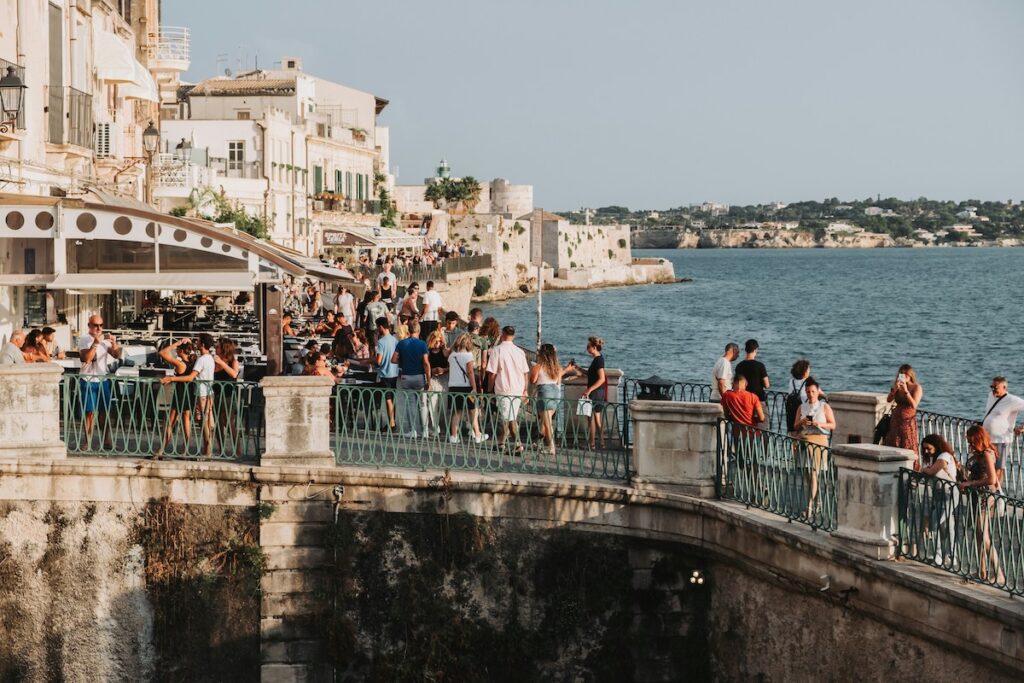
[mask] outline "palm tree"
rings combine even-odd
[[[460,188],[461,199],[462,203],[465,208],[467,213],[471,213],[479,203],[482,190],[480,183],[473,176],[467,176],[461,180],[462,188]]]

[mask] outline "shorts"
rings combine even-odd
[[[495,397],[497,404],[497,409],[500,420],[504,422],[513,422],[517,420],[518,416],[523,400],[521,396],[496,394]]]
[[[383,392],[385,400],[394,400],[394,391],[390,391],[397,388],[398,377],[389,378],[385,377],[378,377],[376,386],[387,390]]]
[[[111,399],[111,382],[108,380],[90,381],[84,382],[81,388],[82,392],[82,404],[84,413],[105,412],[109,410]]]
[[[538,411],[553,411],[557,409],[559,402],[560,394],[558,385],[554,384],[541,384],[537,386],[537,401],[536,405]]]
[[[457,411],[461,411],[467,409],[472,410],[476,410],[476,399],[475,395],[471,393],[470,387],[449,387],[449,400],[452,410]]]

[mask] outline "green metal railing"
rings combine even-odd
[[[256,460],[263,446],[264,428],[264,408],[262,391],[258,384],[247,382],[192,382],[161,385],[159,379],[110,376],[65,375],[61,383],[62,418],[61,433],[69,454],[122,457],[154,457],[248,461]]]
[[[622,416],[618,404],[606,404],[601,411],[601,430],[595,431],[594,447],[590,447],[589,418],[577,415],[578,401],[513,397],[484,394],[467,395],[451,392],[338,385],[334,394],[334,447],[338,464],[469,470],[515,472],[594,478],[622,481],[630,479],[630,453],[620,438]],[[481,434],[489,437],[478,444],[469,407],[474,409]],[[543,412],[550,415],[551,439],[542,436]],[[454,417],[457,444],[449,440]],[[395,428],[390,427],[389,403],[395,418]],[[509,420],[515,424],[514,435],[508,425]]]
[[[1024,502],[1001,494],[988,492],[973,488],[961,492],[955,483],[932,477],[903,468],[900,473],[899,499],[898,552],[900,556],[934,566],[969,580],[989,585],[1016,595],[1024,594]]]
[[[721,418],[719,422],[716,487],[719,497],[733,500],[807,524],[816,529],[832,530],[836,529],[836,471],[831,448],[765,430],[744,426]]]

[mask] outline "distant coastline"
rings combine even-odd
[[[938,248],[965,247],[1015,247],[1024,246],[1021,240],[1016,238],[930,243],[910,238],[894,238],[890,235],[860,231],[819,234],[807,230],[768,228],[728,228],[706,229],[682,228],[639,228],[631,233],[632,249],[692,249],[725,248]]]

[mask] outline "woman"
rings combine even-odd
[[[368,365],[370,357],[370,351],[365,330],[361,329],[356,329],[351,340],[353,348],[353,359]]]
[[[452,414],[450,422],[449,443],[456,444],[460,442],[461,419],[463,411],[467,411],[471,422],[474,443],[479,444],[487,440],[489,436],[481,433],[475,393],[478,393],[473,351],[473,341],[469,334],[464,333],[455,340],[448,358],[449,366],[449,398]]]
[[[938,532],[938,542],[933,541],[935,553],[935,563],[939,566],[943,566],[943,557],[952,557],[954,530],[952,511],[956,506],[958,497],[956,488],[957,466],[953,449],[943,437],[937,434],[930,434],[923,438],[921,445],[921,453],[923,461],[922,474],[936,478],[934,485],[924,488],[930,495],[927,523],[927,533],[932,540]]]
[[[171,395],[170,410],[163,441],[155,453],[158,460],[170,444],[176,424],[180,417],[185,437],[186,447],[191,438],[191,423],[195,400],[193,384],[175,383]],[[159,351],[159,357],[173,369],[175,377],[186,376],[191,374],[197,357],[192,342],[187,338],[182,338],[166,346]],[[160,381],[164,386],[171,381],[171,377],[163,377]]]
[[[553,416],[558,407],[560,396],[560,384],[567,374],[573,376],[581,374],[573,360],[563,369],[558,358],[556,348],[551,344],[543,344],[538,351],[536,363],[531,370],[529,377],[530,383],[536,387],[536,407],[540,422],[540,431],[550,455],[555,455]]]
[[[327,311],[323,319],[318,323],[314,329],[315,333],[319,336],[328,336],[333,337],[337,332],[340,327],[333,311]]]
[[[330,377],[337,382],[337,377],[328,366],[326,356],[318,351],[311,353],[307,359],[306,365],[302,374],[305,376],[319,376]]]
[[[446,353],[444,335],[442,329],[435,329],[427,339],[428,357],[431,373],[425,397],[426,405],[426,413],[429,425],[425,425],[425,434],[440,435],[442,429],[441,420],[441,392],[447,390],[448,383],[449,363]]]
[[[602,427],[602,413],[605,407],[607,399],[607,380],[605,368],[605,360],[602,354],[603,340],[592,335],[588,340],[586,352],[593,358],[587,372],[587,381],[588,385],[580,398],[592,400],[592,408],[589,420],[588,440],[590,449],[595,449],[595,436],[599,437],[598,441],[601,449],[605,449],[605,439]]]
[[[191,368],[179,360],[172,360],[169,354],[163,357],[175,367],[175,375],[161,378],[161,384],[176,383],[190,383],[196,381],[195,392],[197,415],[202,420],[202,454],[207,457],[212,456],[213,384],[215,365],[213,354],[216,345],[213,336],[207,333],[201,333],[198,337],[198,343]],[[186,426],[186,448],[190,429]]]
[[[804,386],[805,380],[810,377],[811,363],[805,359],[800,359],[791,366],[791,377],[787,394],[786,405],[787,423],[789,427],[789,436],[793,438],[800,438],[796,426],[796,422],[799,412],[799,407],[808,399]],[[793,400],[789,397],[797,397]]]
[[[482,321],[478,334],[481,360],[478,369],[480,376],[478,379],[482,392],[486,384],[486,375],[485,370],[487,366],[490,349],[494,348],[499,343],[501,334],[501,329],[499,323],[495,317],[488,317]]]
[[[979,578],[984,581],[988,579],[988,565],[990,561],[997,573],[996,581],[1000,583],[1004,581],[1003,573],[998,564],[997,555],[992,545],[989,526],[996,499],[992,494],[998,493],[999,482],[995,467],[997,453],[988,433],[982,425],[974,425],[966,432],[966,438],[970,448],[970,455],[965,465],[965,479],[958,487],[961,493],[965,494],[968,527],[973,526],[975,530],[979,563]]]
[[[818,494],[818,482],[821,470],[830,464],[825,461],[831,435],[836,427],[836,421],[831,407],[821,399],[820,387],[813,377],[807,377],[802,384],[807,398],[800,408],[795,426],[799,438],[806,442],[800,450],[804,455],[804,462],[797,465],[805,471],[808,481],[809,497],[806,513],[808,518],[812,517]]]
[[[49,362],[51,357],[43,339],[43,335],[41,331],[37,329],[33,329],[28,334],[22,346],[21,350],[25,361],[29,363],[38,362]]]
[[[233,445],[232,451],[237,451],[239,426],[243,418],[242,412],[241,385],[237,384],[242,374],[242,368],[237,356],[237,345],[229,337],[223,336],[218,339],[213,357],[214,365],[213,381],[214,399],[217,405],[218,422],[223,443]]]
[[[887,401],[896,403],[891,415],[891,420],[889,429],[884,440],[884,445],[912,450],[916,454],[919,443],[916,419],[916,411],[923,394],[923,389],[917,380],[915,371],[909,364],[900,365],[897,376],[888,394]],[[920,460],[918,456],[914,464],[914,471],[920,470]]]

